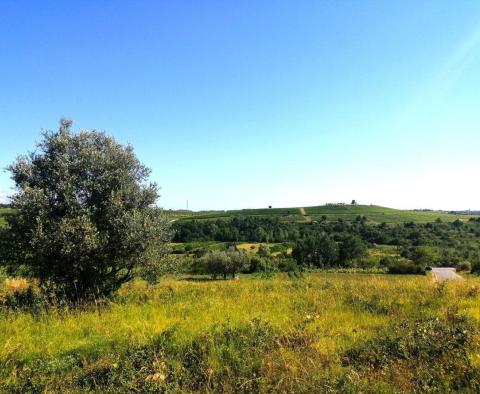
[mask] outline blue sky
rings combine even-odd
[[[6,167],[18,155],[32,149],[42,129],[56,129],[59,117],[67,116],[75,120],[74,129],[99,129],[115,136],[121,143],[132,142],[140,159],[153,169],[152,177],[162,188],[159,204],[166,208],[184,208],[187,199],[192,210],[278,206],[304,206],[355,199],[361,202],[400,208],[480,209],[480,154],[480,2],[476,1],[193,1],[102,1],[36,2],[4,0],[0,4],[0,167]],[[0,199],[12,192],[8,172],[0,172]]]

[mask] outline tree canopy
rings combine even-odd
[[[117,289],[121,284],[146,271],[154,271],[162,253],[163,246],[170,236],[168,220],[154,204],[159,196],[157,184],[147,182],[151,171],[137,159],[131,146],[124,146],[116,142],[114,138],[98,131],[82,131],[76,134],[71,131],[72,121],[62,119],[58,132],[44,132],[42,141],[38,143],[35,151],[20,157],[9,167],[17,192],[10,198],[17,214],[8,216],[9,231],[10,235],[7,262],[10,268],[25,266],[30,274],[40,279],[43,284],[52,284],[70,299],[96,295],[105,295]]]

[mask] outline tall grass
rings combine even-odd
[[[0,313],[0,391],[15,392],[67,391],[74,392],[134,391],[201,392],[401,392],[429,390],[443,392],[456,389],[474,390],[478,382],[479,360],[476,331],[480,322],[480,280],[472,278],[461,282],[438,284],[425,277],[405,277],[316,273],[307,275],[302,279],[292,279],[281,275],[271,280],[252,280],[195,282],[167,279],[154,287],[140,281],[124,286],[110,302],[81,308],[53,307],[32,312],[4,307]],[[432,343],[418,338],[418,327],[431,329],[441,345],[447,348],[437,366],[426,356],[418,360],[417,349],[430,356]],[[399,356],[386,345],[403,337],[411,338],[407,352]],[[467,334],[457,341],[453,329],[455,325]],[[11,283],[1,289],[3,296],[14,290]],[[423,376],[429,372],[435,379],[425,382]],[[468,382],[459,378],[460,373],[469,373]],[[456,350],[449,353],[448,346],[456,346]],[[463,366],[458,371],[454,368],[457,362]]]

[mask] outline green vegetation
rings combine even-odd
[[[9,208],[0,208],[0,228],[4,227],[7,223],[6,220],[6,216],[13,213],[13,209]]]
[[[325,206],[305,208],[306,213],[311,216],[314,220],[321,220],[324,215],[328,221],[332,221],[340,219],[347,221],[352,221],[356,220],[358,216],[365,216],[368,221],[376,223],[397,223],[408,222],[423,223],[432,222],[438,219],[445,221],[453,221],[458,219],[463,220],[467,220],[471,217],[475,217],[475,215],[464,215],[452,214],[441,211],[423,211],[401,210],[371,205],[325,205]]]
[[[312,220],[319,221],[325,220],[334,221],[341,219],[347,221],[355,221],[358,216],[365,216],[368,221],[376,223],[397,223],[408,222],[423,223],[432,222],[439,218],[444,221],[467,220],[472,217],[480,217],[480,215],[454,214],[442,211],[427,211],[402,210],[370,205],[360,205],[328,204],[328,205],[312,207],[305,207],[305,212]],[[305,217],[301,215],[300,208],[290,208],[252,209],[202,212],[180,211],[176,216],[172,210],[171,216],[178,219],[185,220],[193,219],[197,220],[220,219],[229,219],[236,216],[251,217],[276,218],[282,221],[301,222],[305,221]]]
[[[334,222],[327,221],[303,223],[283,222],[277,219],[258,217],[237,217],[230,219],[178,221],[174,223],[175,241],[189,245],[203,243],[210,245],[206,248],[199,247],[193,250],[195,256],[199,257],[213,248],[224,251],[231,244],[245,244],[252,254],[258,253],[258,249],[255,245],[263,244],[277,249],[275,256],[283,259],[291,254],[303,267],[338,268],[378,268],[387,269],[393,273],[423,273],[428,266],[456,266],[462,263],[468,263],[475,271],[480,263],[480,220],[472,218],[467,221],[444,222],[437,220],[431,223],[372,224],[359,217],[351,223],[341,220]],[[185,245],[184,253],[189,253]]]
[[[161,211],[154,207],[158,194],[157,185],[148,182],[150,170],[138,161],[131,146],[122,146],[111,137],[96,131],[85,131],[75,134],[70,131],[71,121],[63,119],[57,132],[43,132],[43,139],[29,155],[19,157],[9,168],[17,191],[11,198],[16,213],[7,217],[8,229],[0,238],[0,261],[13,273],[20,272],[40,280],[42,288],[70,300],[108,295],[138,275],[155,279],[160,269],[163,246],[170,238],[168,221]]]
[[[154,286],[139,281],[123,286],[111,302],[87,306],[79,310],[55,305],[35,312],[7,307],[0,309],[0,385],[1,392],[159,392],[363,392],[367,393],[414,392],[475,392],[479,390],[480,368],[478,333],[480,326],[480,280],[473,277],[461,282],[437,284],[424,276],[408,277],[332,274],[306,274],[301,280],[282,276],[269,280],[250,279],[198,282],[167,279]],[[21,293],[27,285],[24,281],[9,280],[0,289],[0,301],[16,292]]]
[[[439,212],[402,211],[374,206],[330,205],[320,207],[265,209],[218,212],[165,211],[155,207],[157,185],[148,183],[149,170],[138,161],[130,147],[122,147],[112,138],[96,131],[71,134],[69,120],[63,120],[57,133],[47,132],[34,153],[20,158],[10,167],[18,192],[12,197],[13,209],[0,206],[0,392],[34,393],[45,392],[216,392],[220,393],[255,392],[358,392],[369,393],[426,392],[480,392],[480,277],[471,274],[480,272],[480,217]],[[426,274],[431,266],[454,266],[467,279],[453,283],[437,283]]]

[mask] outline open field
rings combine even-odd
[[[385,222],[390,223],[413,222],[423,223],[430,222],[440,219],[444,221],[467,220],[471,217],[480,217],[480,215],[466,215],[452,214],[441,211],[423,211],[401,210],[371,205],[333,205],[328,205],[313,207],[304,207],[305,212],[312,220],[320,221],[324,215],[328,221],[334,221],[340,219],[347,221],[353,221],[359,216],[366,216],[369,221],[377,223]],[[192,218],[198,220],[202,220],[224,218],[230,218],[234,216],[248,216],[277,218],[283,221],[304,222],[306,217],[302,215],[300,208],[291,208],[249,209],[226,211],[214,211],[206,213],[197,213],[185,214],[178,218],[185,220]]]
[[[0,392],[7,392],[137,392],[370,392],[453,391],[461,388],[473,391],[479,387],[480,363],[477,330],[480,326],[480,279],[472,278],[462,281],[438,284],[425,275],[408,277],[332,274],[308,274],[300,279],[290,279],[284,274],[270,280],[254,279],[248,276],[236,281],[186,281],[166,279],[154,287],[137,281],[123,287],[112,302],[83,309],[53,308],[33,312],[0,308]],[[3,286],[0,293],[4,300],[15,286],[11,281]]]

